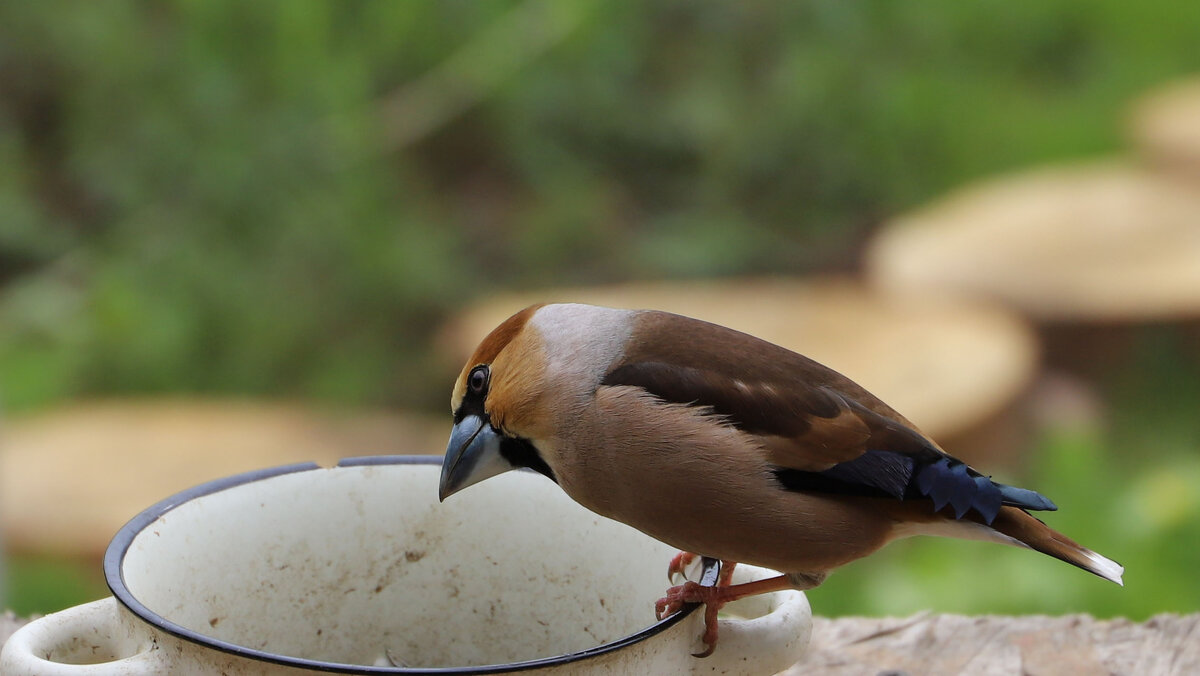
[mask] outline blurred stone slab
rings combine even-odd
[[[1138,624],[1124,619],[1098,620],[1086,615],[1050,616],[972,616],[927,614],[904,618],[814,618],[811,654],[784,674],[791,676],[818,674],[833,676],[904,674],[928,676],[971,674],[981,676],[1002,675],[1115,674],[1145,676],[1200,673],[1200,613],[1183,616],[1163,614]]]
[[[731,327],[799,352],[843,373],[881,398],[940,442],[968,433],[1000,413],[1031,384],[1036,368],[1038,348],[1031,328],[1012,313],[976,302],[953,301],[920,295],[879,295],[853,281],[841,278],[798,279],[764,278],[627,284],[586,288],[562,288],[491,297],[465,310],[441,332],[440,348],[460,365],[484,336],[507,317],[532,303],[577,302],[632,309],[647,308],[669,311]],[[967,455],[979,445],[966,444],[961,451]]]
[[[340,411],[295,404],[229,400],[135,400],[86,402],[7,420],[0,441],[0,517],[9,549],[91,556],[102,552],[118,529],[141,510],[185,488],[221,477],[260,468],[309,461],[328,466],[345,457],[382,454],[444,452],[450,419],[385,412]]]

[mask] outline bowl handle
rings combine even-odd
[[[149,633],[129,626],[122,618],[121,610],[115,598],[109,597],[45,616],[24,626],[11,636],[0,653],[0,673],[7,676],[137,676],[167,673],[170,667],[164,651],[157,648]]]
[[[726,673],[731,674],[772,674],[783,671],[801,659],[809,643],[812,629],[811,609],[804,593],[796,590],[784,590],[745,599],[728,605],[726,609],[740,618],[720,618],[717,644],[712,656],[692,661],[692,672],[698,674]],[[740,563],[734,573],[731,583],[736,584],[776,576],[777,572]],[[703,631],[703,621],[698,619],[697,626]],[[704,613],[697,611],[695,615],[699,618]]]

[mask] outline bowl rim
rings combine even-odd
[[[163,515],[192,500],[246,484],[288,474],[323,469],[313,461],[258,469],[217,479],[191,487],[158,502],[139,513],[120,529],[107,547],[103,562],[103,572],[109,588],[120,603],[142,621],[159,630],[192,643],[241,657],[290,667],[336,673],[361,674],[496,674],[558,666],[593,658],[634,644],[663,632],[693,613],[700,604],[686,604],[683,610],[631,634],[608,643],[571,653],[510,663],[456,667],[412,667],[359,665],[295,657],[256,649],[205,635],[176,623],[150,609],[131,592],[124,578],[123,561],[135,538]],[[380,465],[439,465],[443,457],[432,455],[381,455],[344,458],[334,468]],[[708,586],[715,584],[719,571],[719,562],[704,557],[700,584]]]

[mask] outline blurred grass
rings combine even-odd
[[[99,561],[58,556],[30,554],[9,556],[7,563],[8,581],[4,607],[23,617],[52,612],[109,595],[109,591],[103,579],[102,566]]]
[[[881,220],[976,178],[1046,162],[1122,151],[1123,113],[1131,99],[1156,84],[1200,70],[1200,3],[1046,2],[693,3],[676,0],[576,5],[575,29],[467,108],[408,145],[397,144],[388,114],[410,85],[476,42],[517,6],[541,12],[538,2],[179,2],[148,4],[0,3],[0,396],[10,413],[86,396],[186,393],[252,395],[443,410],[452,366],[432,356],[433,335],[442,320],[469,300],[502,289],[653,278],[808,272],[853,269],[859,244]],[[821,613],[908,613],[923,607],[969,612],[1087,609],[1142,617],[1157,610],[1197,608],[1196,449],[1197,372],[1179,366],[1190,352],[1167,333],[1145,336],[1138,368],[1110,374],[1111,425],[1098,431],[1052,430],[1038,441],[1030,474],[1019,481],[1050,494],[1064,509],[1046,520],[1129,567],[1129,588],[1123,591],[1053,560],[975,543],[905,542],[833,576],[812,598]],[[68,563],[31,559],[11,566],[10,602],[21,612],[52,609],[96,594]],[[495,77],[492,63],[466,63],[465,80]]]

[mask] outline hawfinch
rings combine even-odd
[[[804,356],[732,329],[662,311],[613,309],[575,303],[531,306],[504,321],[481,342],[459,376],[452,393],[454,425],[441,473],[439,499],[507,470],[527,468],[547,476],[581,505],[683,550],[669,566],[673,574],[695,555],[723,560],[721,581],[713,588],[690,582],[671,588],[656,606],[660,618],[690,603],[706,603],[706,655],[716,642],[716,610],[727,601],[786,588],[808,589],[820,584],[831,570],[875,551],[891,540],[920,534],[985,540],[1034,549],[1122,585],[1123,567],[1052,530],[1026,510],[1056,510],[1052,501],[1035,492],[995,482],[945,452],[904,417],[848,378]],[[730,586],[727,577],[736,561],[784,572],[778,577]]]

